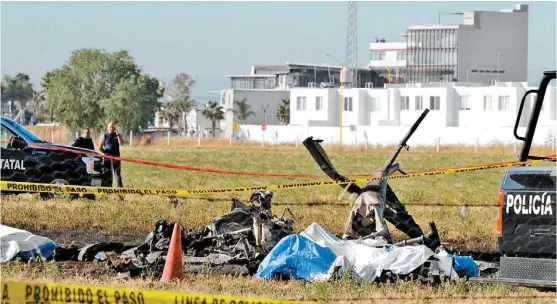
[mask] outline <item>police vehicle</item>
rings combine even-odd
[[[555,289],[557,268],[556,259],[556,217],[556,172],[555,163],[544,166],[518,166],[509,168],[504,176],[500,187],[498,201],[497,231],[498,235],[498,248],[501,255],[498,277],[494,278],[474,278],[474,282],[501,283],[539,287]],[[536,127],[546,92],[550,82],[556,78],[556,71],[547,71],[544,75],[538,89],[527,91],[523,97],[519,108],[514,130],[514,137],[524,142],[518,160],[522,162],[535,159],[543,159],[543,157],[529,155]],[[525,136],[520,136],[517,131],[526,98],[530,94],[538,94],[532,108],[530,118],[526,131]]]
[[[110,166],[110,160],[104,160],[103,155],[91,150],[55,144],[42,140],[12,119],[1,117],[1,153],[0,158],[1,180],[6,181],[43,183],[84,186],[97,186],[112,187],[112,176]],[[41,193],[40,196],[46,200],[58,196],[53,193]],[[16,194],[22,192],[9,191],[2,191],[2,194]],[[67,150],[86,152],[88,153],[73,153]],[[30,188],[28,192],[37,192]],[[73,199],[79,195],[72,195]]]

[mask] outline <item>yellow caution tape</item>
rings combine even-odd
[[[233,193],[250,191],[304,188],[330,186],[357,183],[365,183],[371,181],[380,180],[403,179],[417,177],[440,175],[450,174],[508,167],[519,165],[538,163],[549,161],[546,159],[532,160],[522,162],[512,162],[496,164],[437,170],[407,174],[405,175],[399,174],[378,178],[371,178],[349,179],[345,181],[323,181],[280,184],[263,186],[233,187],[206,189],[170,189],[126,188],[119,188],[87,186],[48,184],[21,182],[0,181],[2,191],[27,192],[64,193],[69,194],[91,194],[102,195],[106,194],[129,195],[156,195],[165,196],[182,197],[199,194]]]
[[[296,304],[309,303],[316,303],[311,301],[277,300],[263,299],[234,296],[222,296],[205,294],[140,290],[120,288],[74,285],[47,283],[48,284],[38,283],[5,281],[1,283],[2,303],[10,302],[31,303],[84,303],[91,304],[95,303],[102,304],[185,304],[194,303],[199,304],[203,303],[210,304],[282,304],[294,303]]]

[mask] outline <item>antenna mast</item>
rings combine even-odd
[[[358,34],[357,25],[357,1],[348,1],[348,16],[347,37],[346,52],[345,65],[352,73],[352,87],[358,87],[358,75],[357,71],[358,65],[358,41],[357,32]]]

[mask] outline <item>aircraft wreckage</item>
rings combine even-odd
[[[344,238],[334,235],[315,222],[299,233],[295,233],[294,225],[297,221],[289,208],[285,208],[280,217],[271,212],[273,196],[272,191],[255,191],[246,203],[233,198],[230,213],[214,219],[208,224],[194,229],[182,229],[182,250],[185,262],[184,271],[190,273],[209,271],[213,273],[252,276],[259,278],[289,278],[311,280],[327,280],[349,271],[359,281],[380,281],[395,274],[398,279],[417,275],[425,278],[444,276],[450,278],[478,276],[478,265],[468,256],[458,256],[448,252],[442,246],[434,222],[430,223],[430,232],[425,234],[405,208],[387,183],[385,204],[381,213],[384,219],[406,235],[409,239],[394,243],[376,228],[382,226],[382,221],[373,210],[367,217],[355,213],[353,219],[355,233],[354,237]],[[94,243],[81,248],[58,248],[48,257],[57,261],[66,260],[88,261],[107,260],[114,273],[121,276],[132,277],[147,275],[162,275],[165,259],[169,246],[174,224],[160,219],[141,245],[132,247],[119,243]],[[310,137],[304,141],[304,145],[322,170],[334,181],[344,181],[348,180],[337,172],[318,141]],[[406,174],[394,163],[402,148],[408,149],[407,142],[428,112],[427,108],[399,144],[382,168],[391,172],[397,171]],[[361,187],[354,184],[341,184],[342,188],[349,193],[360,195],[366,191],[377,192],[377,188]],[[103,252],[116,252],[118,261],[109,260]],[[26,257],[26,254],[16,254],[10,257]]]

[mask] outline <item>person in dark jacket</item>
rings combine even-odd
[[[120,145],[124,145],[124,140],[121,134],[117,130],[113,122],[110,122],[107,126],[107,132],[104,134],[99,143],[99,150],[105,154],[111,156],[120,157]],[[121,173],[121,161],[111,159],[111,168],[116,178],[117,187],[123,188]]]
[[[77,138],[72,145],[74,147],[89,149],[95,151],[95,147],[92,139],[90,136],[90,129],[85,127],[82,131],[82,136]],[[83,197],[87,199],[94,199],[95,196],[92,194],[84,194]]]
[[[82,131],[82,136],[77,138],[72,145],[74,147],[89,149],[94,151],[95,149],[93,141],[90,137],[90,132],[89,128],[84,128]]]

